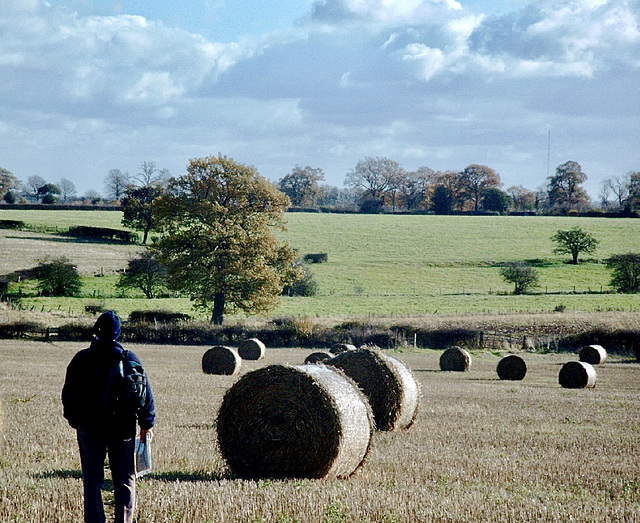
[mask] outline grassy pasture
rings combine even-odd
[[[288,230],[281,234],[302,254],[327,252],[328,263],[311,265],[312,272],[319,285],[319,296],[285,299],[274,315],[325,316],[439,314],[473,312],[548,311],[557,307],[588,311],[615,310],[640,310],[640,295],[599,294],[608,290],[610,274],[602,260],[615,253],[640,251],[640,220],[566,217],[507,217],[354,215],[289,213],[287,217]],[[190,312],[190,303],[185,299],[166,302],[151,302],[133,294],[121,300],[113,285],[116,276],[96,278],[96,274],[111,274],[123,268],[140,247],[122,244],[83,242],[57,235],[19,231],[0,231],[0,272],[31,267],[46,255],[65,255],[77,264],[85,279],[85,298],[80,300],[32,298],[25,301],[29,306],[52,309],[61,308],[81,313],[88,298],[102,298],[123,314],[142,308],[158,308],[168,304],[176,311]],[[39,226],[55,226],[60,231],[78,223],[118,228],[121,214],[115,211],[27,211],[1,210],[0,218],[21,220]],[[601,240],[597,252],[576,267],[567,263],[568,257],[554,254],[550,237],[558,230],[579,226]],[[499,273],[499,264],[515,260],[528,260],[536,266],[540,275],[539,295],[511,296],[512,286],[503,281]]]
[[[636,522],[640,520],[640,466],[637,437],[640,430],[640,365],[615,357],[598,370],[598,386],[591,390],[561,390],[556,380],[561,364],[576,357],[569,355],[520,353],[528,363],[529,372],[522,382],[499,382],[495,370],[500,353],[476,353],[469,373],[443,373],[438,370],[439,352],[428,350],[393,353],[412,369],[421,387],[421,402],[417,421],[409,431],[375,435],[370,455],[354,476],[345,480],[244,481],[232,478],[221,459],[215,441],[215,417],[223,395],[236,378],[204,375],[199,366],[205,347],[137,346],[128,347],[141,356],[149,373],[157,400],[158,422],[153,446],[154,472],[139,483],[137,523],[161,522],[324,523],[384,523],[485,521],[500,522]],[[74,434],[63,419],[59,396],[67,363],[82,345],[0,341],[0,406],[4,416],[4,431],[0,441],[0,521],[82,521],[80,465]],[[271,349],[261,362],[243,362],[243,372],[272,363],[300,364],[309,351],[298,349]],[[109,504],[114,498],[109,482],[103,493]]]

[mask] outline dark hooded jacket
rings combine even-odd
[[[116,340],[120,333],[120,322],[115,313],[104,313],[97,321],[93,331],[97,336],[89,348],[79,351],[68,365],[62,393],[63,414],[73,428],[109,438],[127,438],[134,437],[136,433],[136,422],[142,429],[149,429],[155,425],[155,411],[153,393],[147,379],[147,396],[145,405],[136,412],[126,411],[116,411],[109,405],[107,391],[113,372],[122,356],[124,349]],[[140,363],[139,357],[129,350],[129,358]]]

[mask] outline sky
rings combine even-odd
[[[104,193],[104,180],[111,168],[137,174],[143,162],[152,162],[178,176],[185,174],[189,159],[221,154],[257,168],[264,177],[277,182],[297,165],[324,169],[326,184],[342,187],[347,173],[364,157],[390,157],[410,172],[424,166],[437,170],[461,170],[471,164],[487,165],[499,173],[505,188],[518,184],[534,190],[546,184],[548,174],[565,161],[578,161],[588,178],[584,186],[596,201],[602,179],[640,170],[640,0],[467,0],[181,0],[1,0],[0,5],[0,165],[24,181],[35,174],[54,184],[63,178],[73,181],[80,196],[90,190]]]

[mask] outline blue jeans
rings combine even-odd
[[[108,454],[114,488],[115,506],[115,523],[132,523],[135,509],[135,438],[121,439],[106,439],[98,435],[78,430],[77,435],[80,453],[84,491],[84,519],[86,523],[105,523],[106,520],[101,492],[104,479],[104,468],[105,458]]]

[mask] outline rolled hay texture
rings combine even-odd
[[[451,371],[462,372],[467,371],[470,369],[472,361],[469,352],[457,346],[456,347],[452,347],[444,351],[440,358],[439,364],[442,371]]]
[[[379,351],[367,348],[363,348],[352,351],[346,351],[326,361],[327,365],[337,367],[356,382],[367,398],[373,412],[376,430],[389,431],[408,428],[412,425],[417,413],[419,393],[416,381],[410,371],[398,360],[386,355]]]
[[[596,372],[592,365],[588,363],[580,361],[573,361],[564,364],[559,373],[559,383],[564,388],[578,389],[579,388],[592,388],[596,386],[597,378]]]
[[[224,346],[214,346],[205,352],[202,358],[202,369],[205,374],[226,375],[234,375],[238,373],[241,367],[241,359],[238,353],[232,348]]]
[[[350,476],[362,463],[368,452],[373,431],[373,417],[366,399],[355,383],[340,371],[324,365],[307,365],[297,366],[271,365],[245,374],[225,394],[217,418],[218,443],[223,457],[235,475],[246,478],[340,478]]]
[[[261,360],[264,356],[266,351],[266,347],[264,343],[257,338],[252,338],[244,340],[239,346],[238,349],[238,353],[240,357],[244,360]]]
[[[344,352],[351,351],[353,351],[357,349],[354,345],[350,344],[346,344],[341,343],[333,345],[329,351],[330,353],[335,355],[340,354]]]
[[[592,365],[600,365],[605,363],[607,358],[607,352],[602,346],[598,345],[590,345],[582,348],[579,352],[579,361],[588,363]]]
[[[499,361],[496,369],[498,375],[501,380],[522,380],[526,376],[527,368],[526,364],[523,358],[515,354],[511,354],[504,357]]]
[[[308,355],[304,361],[304,364],[313,364],[326,361],[332,357],[331,353],[319,351],[318,352],[314,352]]]

